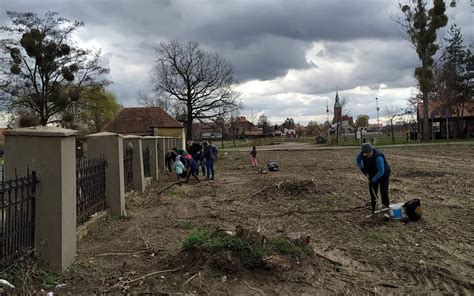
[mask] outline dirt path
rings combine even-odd
[[[321,145],[308,143],[296,142],[283,142],[276,145],[272,145],[258,146],[257,149],[259,151],[283,151],[296,150],[300,151],[313,150],[350,150],[356,148],[353,146],[339,146]],[[433,146],[440,147],[447,146],[470,145],[474,145],[474,141],[465,141],[467,142],[446,143],[442,143],[438,142],[434,143],[420,143],[402,144],[388,145],[383,147],[399,148],[410,147],[429,147]],[[251,150],[251,147],[243,147],[235,148],[229,147],[231,148],[220,149],[220,151],[225,152],[246,152]]]
[[[474,160],[474,145],[451,145],[447,146],[432,146],[396,147],[383,149],[392,168],[390,196],[399,201],[420,197],[423,207],[423,219],[417,223],[386,222],[364,218],[369,211],[366,205],[369,200],[365,180],[355,167],[354,160],[357,149],[314,151],[261,151],[258,161],[262,164],[269,160],[278,160],[282,170],[276,173],[262,174],[250,167],[247,152],[230,152],[218,162],[216,181],[187,184],[170,189],[160,196],[155,193],[175,179],[171,176],[143,195],[128,197],[129,219],[107,219],[80,242],[77,261],[66,275],[68,279],[66,287],[55,289],[59,293],[87,294],[108,292],[155,293],[174,293],[260,295],[277,295],[347,293],[353,294],[438,293],[471,294],[474,290],[474,266],[472,258],[474,251],[474,223],[472,217],[474,210],[474,170],[470,169]],[[269,236],[293,232],[304,232],[310,234],[315,255],[290,271],[247,270],[233,271],[216,268],[192,260],[180,252],[184,238],[195,229],[214,228],[234,229],[237,224],[252,229],[260,228],[264,234]]]

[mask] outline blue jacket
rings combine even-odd
[[[368,173],[370,178],[371,182],[376,183],[385,175],[389,174],[391,170],[383,154],[376,149],[374,149],[373,152],[372,157],[369,158],[364,156],[360,153],[357,155],[356,160],[357,165],[362,172]]]

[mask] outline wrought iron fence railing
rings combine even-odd
[[[124,153],[124,158],[123,156],[124,164],[124,174],[125,192],[129,192],[133,190],[134,189],[133,180],[133,148],[131,147],[127,147]]]
[[[149,177],[151,176],[150,163],[150,153],[148,145],[143,151],[143,163],[144,173],[144,177]]]
[[[34,249],[35,227],[35,208],[37,176],[35,171],[29,172],[29,169],[25,177],[17,177],[16,174],[14,179],[5,180],[2,174],[0,186],[0,270],[6,267],[16,258],[21,256]]]
[[[88,220],[90,216],[98,212],[106,209],[106,194],[105,196],[106,183],[105,174],[107,163],[103,158],[92,159],[82,158],[76,162],[76,221],[78,225],[83,223]]]

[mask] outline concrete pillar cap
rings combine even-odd
[[[26,136],[47,137],[65,137],[77,135],[78,131],[74,130],[57,127],[49,126],[37,126],[33,127],[30,127],[10,129],[5,131],[3,135],[12,136]]]

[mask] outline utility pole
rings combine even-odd
[[[378,105],[378,99],[376,96],[375,101],[376,99],[376,103],[377,119],[377,126],[380,133],[380,128],[379,117],[379,113],[380,109]]]
[[[329,121],[329,112],[328,101],[327,103],[326,111],[327,115],[327,121],[328,125],[327,134],[327,138],[329,141],[329,134],[331,126],[330,122]]]

